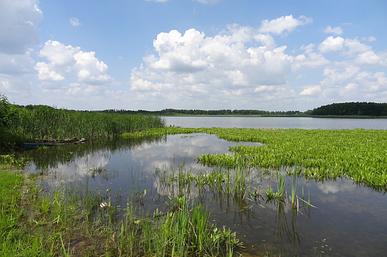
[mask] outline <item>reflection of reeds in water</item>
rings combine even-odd
[[[263,192],[258,188],[264,186],[256,183],[257,178],[252,175],[260,172],[242,166],[238,166],[234,169],[216,168],[212,170],[208,171],[195,172],[187,171],[182,167],[177,170],[157,170],[156,178],[158,187],[162,186],[163,190],[163,195],[169,194],[171,196],[187,196],[195,197],[207,192],[216,192],[220,194],[233,196],[234,201],[238,202],[249,201],[252,203],[262,200],[268,203],[273,202],[282,202],[301,213],[303,207],[314,207],[310,202],[310,193],[308,194],[309,200],[304,199],[304,188],[302,188],[302,195],[300,198],[297,194],[298,187],[297,178],[297,174],[293,173],[292,179],[290,185],[290,197],[288,197],[286,186],[286,176],[284,171],[278,171],[275,176],[276,184],[275,191],[270,183],[266,190]]]
[[[292,244],[294,252],[297,253],[301,239],[297,227],[297,218],[299,215],[310,214],[310,207],[315,207],[310,202],[310,192],[303,186],[299,185],[298,177],[296,168],[284,168],[275,172],[267,173],[269,172],[262,173],[258,170],[244,167],[241,165],[234,169],[222,168],[193,173],[194,172],[186,171],[181,166],[177,172],[166,171],[158,173],[162,175],[160,180],[170,187],[178,187],[180,196],[198,197],[202,200],[206,198],[200,196],[210,193],[211,201],[225,202],[227,204],[226,208],[231,211],[228,206],[231,200],[239,210],[238,216],[248,218],[255,214],[253,210],[254,206],[272,209],[276,212],[276,227],[277,235],[280,239],[288,241]],[[189,194],[191,195],[184,194],[189,187],[190,193],[196,189],[197,195]]]
[[[301,240],[300,241],[300,236],[297,230],[297,212],[294,208],[291,212],[291,217],[290,224],[289,224],[286,211],[286,206],[285,202],[279,201],[277,203],[276,221],[277,225],[277,234],[280,239],[284,239],[284,238],[288,239],[288,241],[292,243],[295,251],[296,252]]]

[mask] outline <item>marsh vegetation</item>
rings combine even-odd
[[[227,129],[207,128],[201,129],[179,128],[171,127],[123,134],[123,138],[157,137],[169,134],[190,133],[205,133],[214,134],[223,139],[240,142],[255,142],[262,143],[262,146],[237,146],[230,148],[231,154],[202,154],[198,160],[205,165],[235,168],[239,166],[242,159],[244,166],[251,167],[271,168],[290,167],[297,167],[296,172],[306,177],[318,180],[333,179],[344,177],[350,178],[356,182],[365,184],[376,189],[387,190],[387,133],[383,130],[311,130],[289,129]]]
[[[1,229],[2,241],[0,253],[12,256],[93,256],[97,253],[102,256],[235,256],[247,254],[258,256],[322,256],[339,255],[376,256],[386,250],[381,242],[387,225],[384,218],[386,198],[382,195],[386,190],[386,132],[382,130],[362,130],[234,129],[204,128],[198,129],[168,127],[134,131],[122,134],[122,138],[48,148],[44,147],[31,151],[1,157],[4,167],[25,166],[24,170],[31,175],[26,177],[20,173],[1,172],[3,179]],[[350,216],[349,222],[360,229],[367,227],[361,234],[341,222]],[[351,242],[361,238],[365,242],[355,246]],[[334,201],[325,194],[335,194]],[[339,240],[345,231],[347,238]],[[362,208],[364,215],[360,215],[358,208]],[[326,230],[321,230],[320,225],[326,226]],[[365,214],[368,221],[362,223]],[[364,254],[357,253],[365,248]]]
[[[184,196],[171,199],[165,212],[157,210],[150,216],[139,216],[136,212],[135,201],[129,202],[123,212],[118,213],[117,206],[111,204],[108,192],[103,195],[90,194],[84,191],[71,190],[64,188],[48,194],[43,192],[30,181],[23,181],[22,174],[0,171],[0,195],[1,199],[0,226],[1,239],[0,250],[1,256],[220,256],[234,256],[234,249],[241,245],[235,234],[226,228],[217,228],[210,223],[208,214],[200,205],[192,206]]]
[[[20,106],[9,103],[6,98],[0,95],[0,152],[11,149],[16,145],[28,141],[40,141],[44,140],[53,141],[85,138],[90,140],[100,138],[111,138],[119,136],[122,132],[135,131],[163,126],[163,121],[158,117],[148,115],[109,113],[93,111],[77,111],[53,108],[48,106],[41,105],[31,106]]]

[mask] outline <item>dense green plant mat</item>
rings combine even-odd
[[[166,212],[161,212],[157,210],[150,216],[137,216],[134,205],[135,201],[128,203],[128,207],[119,213],[117,207],[112,204],[108,195],[87,194],[71,190],[59,190],[49,194],[42,192],[33,180],[16,172],[0,171],[0,256],[21,256],[25,257],[40,256],[169,256],[235,256],[235,249],[241,245],[235,234],[226,228],[220,229],[211,224],[208,213],[201,207],[190,202],[183,196],[171,200],[170,206]]]
[[[314,130],[292,129],[272,129],[202,128],[198,129],[170,127],[123,134],[123,138],[154,137],[158,137],[169,134],[194,133],[205,133],[214,134],[223,139],[235,141],[261,142],[263,146],[237,146],[230,149],[233,154],[208,154],[198,157],[201,163],[212,166],[233,167],[243,165],[267,168],[278,168],[283,166],[298,167],[297,171],[307,177],[320,180],[347,177],[358,183],[362,183],[375,189],[387,190],[387,130],[365,130],[361,129],[349,130]]]

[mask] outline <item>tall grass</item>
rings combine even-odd
[[[115,256],[158,256],[162,257],[171,256],[234,256],[234,248],[240,245],[239,241],[234,233],[225,228],[219,229],[209,223],[209,214],[199,205],[191,208],[186,198],[182,196],[174,199],[171,210],[163,214],[155,212],[152,218],[137,218],[134,214],[133,207],[130,206],[118,232],[117,237],[107,251]]]
[[[35,106],[31,107],[14,107],[14,117],[9,126],[18,134],[31,139],[52,139],[79,138],[83,137],[88,138],[113,137],[127,131],[136,131],[151,128],[161,127],[163,124],[159,117],[139,115],[129,115],[109,113],[90,112],[78,111],[72,111],[61,109],[56,109],[45,106]]]
[[[9,104],[5,97],[0,97],[0,135],[2,138],[16,136],[24,139],[37,140],[58,140],[76,138],[84,138],[89,139],[100,138],[115,137],[124,132],[130,132],[153,128],[158,128],[164,125],[160,117],[147,115],[129,114],[83,111],[77,111],[61,109],[57,109],[47,106],[40,105],[34,106],[20,106]],[[5,146],[5,143],[0,143],[1,144]]]

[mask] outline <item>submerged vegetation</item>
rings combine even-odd
[[[261,142],[263,146],[235,146],[230,149],[233,154],[205,154],[199,157],[199,161],[206,165],[234,168],[238,166],[239,160],[243,160],[246,166],[268,168],[296,167],[297,173],[316,180],[335,179],[341,177],[347,177],[358,183],[362,183],[376,189],[387,191],[387,131],[381,130],[365,130],[361,129],[351,130],[313,130],[291,129],[245,129],[207,128],[195,129],[170,127],[164,128],[147,130],[136,133],[124,133],[123,138],[160,137],[168,134],[191,133],[205,133],[214,134],[223,139],[235,141]]]

